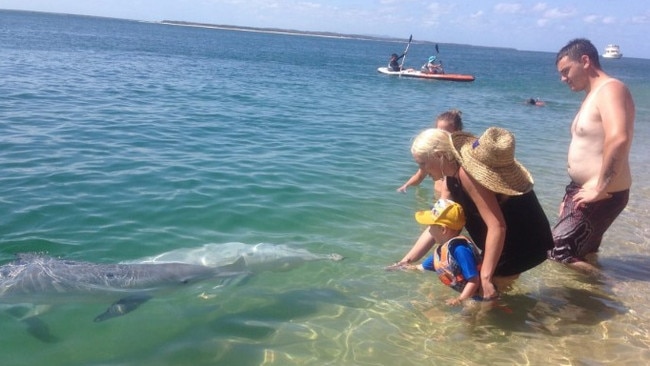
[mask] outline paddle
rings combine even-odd
[[[440,68],[441,73],[444,73],[444,70],[442,66],[442,61],[439,60]],[[435,44],[436,55],[440,54],[439,53],[439,49],[438,44]]]
[[[412,40],[412,33],[409,38],[409,40],[405,50],[404,55],[402,58],[402,61],[400,65],[400,72],[403,68],[403,65],[406,58],[406,54],[408,51],[410,44]]]

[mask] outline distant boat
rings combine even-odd
[[[601,56],[604,58],[618,59],[622,57],[623,55],[620,51],[620,49],[618,45],[614,44],[609,44],[605,49],[605,53]]]

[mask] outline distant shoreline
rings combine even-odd
[[[279,34],[308,36],[329,38],[350,39],[354,39],[391,42],[406,42],[406,39],[401,39],[389,37],[370,36],[366,35],[349,34],[345,34],[330,32],[308,31],[302,31],[289,29],[271,28],[263,28],[240,26],[225,25],[204,23],[189,22],[185,21],[161,20],[159,24],[194,27],[220,29],[237,31],[254,32]],[[423,41],[414,41],[411,43],[426,44],[434,44],[437,42]]]
[[[218,24],[202,23],[183,21],[163,20],[157,23],[166,25],[192,27],[206,28],[237,31],[266,33],[317,37],[377,41],[404,43],[408,42],[406,38],[405,39],[383,36],[374,36],[354,34],[345,34],[332,32],[312,31],[305,31],[288,29],[274,28],[263,28],[243,26],[224,25]],[[436,42],[414,39],[411,43],[416,44],[433,45],[437,44],[446,45],[457,45],[481,48],[488,48],[513,49],[515,48],[487,46],[469,45],[463,44]]]
[[[84,17],[114,19],[147,23],[177,26],[193,27],[252,32],[293,35],[307,36],[328,38],[349,39],[391,42],[400,43],[407,43],[407,38],[399,38],[384,36],[376,36],[317,31],[306,31],[277,28],[265,28],[228,25],[170,20],[154,21],[131,19],[72,13],[64,13],[41,11],[13,9],[0,9],[0,11],[36,13],[52,14],[64,16],[74,15]],[[457,45],[481,48],[492,48],[513,49],[515,48],[473,45],[442,42],[435,42],[415,39],[411,43],[415,44],[436,45],[434,44],[449,45]]]

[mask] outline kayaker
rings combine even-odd
[[[404,57],[407,53],[408,52],[404,52],[403,54],[399,56],[395,53],[392,54],[390,58],[389,64],[388,68],[392,71],[400,71],[403,69],[402,68],[398,62],[400,59]]]
[[[421,72],[432,74],[444,74],[444,70],[442,64],[442,62],[438,60],[436,56],[430,56],[427,63],[424,64],[421,69]]]

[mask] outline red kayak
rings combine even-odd
[[[417,78],[430,79],[449,81],[464,82],[470,82],[475,80],[475,77],[473,75],[465,74],[450,74],[446,73],[440,74],[436,74],[424,73],[420,71],[414,69],[410,69],[399,71],[394,71],[390,70],[386,67],[380,67],[376,70],[383,74]]]

